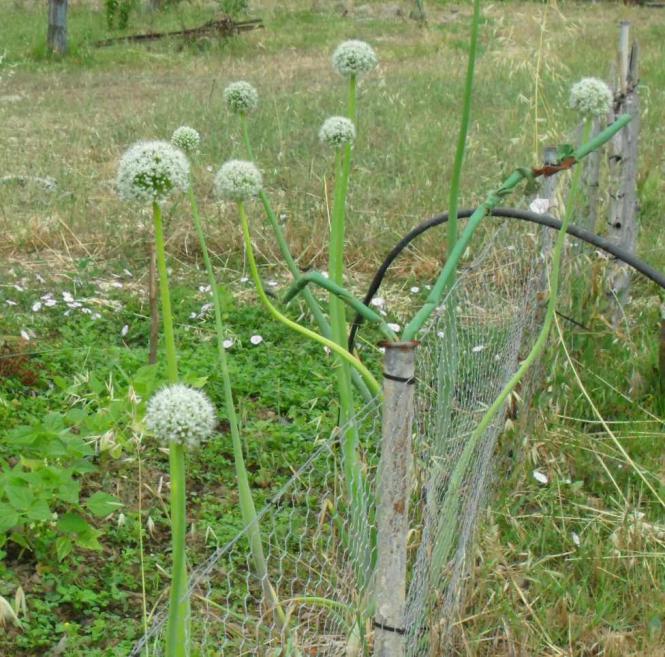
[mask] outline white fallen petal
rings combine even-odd
[[[31,338],[27,331],[26,331],[22,329],[20,332],[21,337],[28,342]]]
[[[124,337],[128,334],[129,328],[129,326],[128,325],[124,325],[121,330],[121,336]]]
[[[223,341],[223,345],[224,349],[230,349],[234,344],[234,340],[230,338],[228,338]]]
[[[38,301],[38,302],[33,303],[32,308],[31,308],[33,312],[38,312],[42,307],[42,303]]]
[[[482,351],[485,349],[485,345],[477,345],[473,347],[472,350],[473,353],[477,353]]]
[[[581,541],[579,535],[575,532],[571,532],[571,538],[573,542],[576,546],[580,546],[581,545]]]
[[[263,338],[261,335],[255,334],[250,337],[250,340],[251,344],[255,345],[259,345],[263,342]]]
[[[401,330],[401,326],[399,324],[395,323],[388,323],[387,325],[392,331],[396,333],[400,331]]]
[[[549,481],[547,475],[542,472],[538,470],[533,470],[532,474],[535,480],[544,485],[549,483]]]

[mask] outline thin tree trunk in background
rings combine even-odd
[[[64,55],[67,51],[67,18],[68,0],[49,0],[48,5],[48,20],[47,47],[49,51],[59,55]]]
[[[149,248],[149,265],[148,290],[150,313],[151,318],[149,339],[149,364],[155,364],[157,361],[157,352],[158,348],[160,324],[158,298],[157,281],[156,271],[157,271],[156,253],[152,239]]]

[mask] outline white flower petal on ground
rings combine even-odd
[[[29,341],[31,340],[31,336],[29,334],[26,330],[22,329],[20,332],[20,334],[21,338],[27,341]]]
[[[370,305],[381,308],[385,305],[385,300],[381,297],[375,297],[370,301]]]
[[[477,345],[472,348],[472,352],[474,353],[478,353],[484,350],[485,349],[485,345]]]
[[[581,540],[579,536],[576,532],[571,532],[571,537],[572,541],[575,545],[579,547],[581,544]]]
[[[387,325],[393,332],[397,333],[401,331],[401,327],[399,324],[395,323],[388,323]]]
[[[33,304],[31,308],[32,312],[36,312],[40,311],[42,307],[42,303],[39,301],[38,301],[34,303]]]
[[[230,349],[234,344],[234,340],[230,338],[228,338],[224,340],[222,344],[223,344],[224,349]]]
[[[412,286],[410,289],[410,291],[411,293],[416,294],[420,292],[420,288],[416,286]]]
[[[531,473],[535,480],[544,485],[548,484],[549,482],[547,475],[542,472],[538,470],[535,470]]]
[[[126,324],[122,327],[121,332],[121,336],[124,337],[128,334],[129,328],[130,327]]]
[[[252,345],[258,345],[262,343],[263,342],[263,338],[260,334],[255,334],[250,337],[250,341]]]

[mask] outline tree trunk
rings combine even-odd
[[[67,51],[67,18],[68,0],[49,0],[48,7],[48,22],[47,45],[48,50],[59,55],[64,55]]]

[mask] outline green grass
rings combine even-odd
[[[13,6],[3,11],[0,42],[6,55],[0,68],[0,174],[53,176],[59,189],[49,196],[30,186],[0,184],[0,229],[3,234],[0,292],[1,356],[12,365],[0,381],[0,425],[8,429],[52,410],[109,405],[108,382],[120,390],[147,359],[148,310],[145,295],[147,219],[117,200],[113,188],[117,159],[129,144],[140,138],[166,138],[183,122],[200,130],[204,140],[195,182],[216,265],[227,288],[225,322],[237,342],[231,353],[234,385],[247,440],[252,481],[261,502],[283,483],[334,421],[329,362],[318,347],[305,345],[268,320],[242,276],[241,234],[232,208],[214,202],[211,177],[224,160],[242,155],[238,124],[225,110],[221,91],[232,79],[248,79],[258,87],[262,102],[249,127],[275,209],[285,215],[287,236],[302,267],[323,267],[328,219],[325,191],[332,188],[332,165],[316,137],[324,117],[344,110],[341,86],[328,65],[332,49],[341,38],[365,38],[375,46],[382,65],[360,88],[360,130],[350,191],[348,264],[357,290],[395,240],[421,219],[446,208],[466,56],[469,5],[428,2],[429,28],[381,13],[381,3],[369,3],[369,16],[348,15],[295,2],[256,5],[250,15],[264,18],[265,28],[230,40],[183,43],[179,40],[97,49],[92,42],[109,36],[103,13],[75,4],[71,10],[71,56],[57,61],[44,51],[45,11]],[[455,634],[454,655],[662,656],[665,576],[663,513],[592,412],[556,339],[542,367],[543,384],[531,406],[529,423],[503,435],[498,457],[500,479],[475,555],[473,579]],[[0,654],[21,657],[43,654],[66,635],[68,654],[101,657],[123,654],[141,631],[137,523],[154,520],[154,536],[145,536],[148,600],[152,604],[168,584],[168,520],[156,489],[168,463],[151,442],[144,444],[145,507],[138,516],[135,455],[128,441],[117,456],[102,455],[100,471],[85,485],[116,494],[126,503],[124,526],[101,520],[103,553],[79,550],[64,562],[11,545],[0,563],[0,594],[10,600],[19,585],[26,593],[29,616],[0,638]],[[638,252],[653,265],[665,269],[661,218],[665,209],[662,167],[665,73],[663,62],[665,29],[647,9],[568,3],[547,13],[539,92],[538,146],[565,140],[576,120],[566,108],[569,83],[584,75],[604,76],[613,57],[617,21],[628,17],[640,42],[643,115],[639,175],[641,218]],[[562,323],[565,341],[589,395],[625,447],[663,497],[663,399],[656,373],[660,294],[649,284],[637,280],[625,323],[615,332],[604,321],[608,308],[601,295],[592,297],[583,312],[588,332]],[[514,165],[534,165],[534,79],[544,4],[510,2],[485,6],[468,154],[462,179],[464,206],[479,201]],[[208,299],[197,287],[206,284],[185,202],[168,211],[169,250],[175,277],[173,292],[182,367],[190,377],[208,376],[206,391],[221,404],[221,384],[210,365],[215,355],[212,318],[191,318]],[[191,515],[199,531],[192,543],[192,560],[207,554],[204,529],[210,525],[221,545],[238,531],[230,441],[222,424],[220,437],[190,463]],[[405,290],[435,277],[444,248],[443,231],[433,230],[397,265],[385,295],[401,323],[412,307]],[[128,32],[193,26],[212,18],[209,7],[192,1],[158,14],[133,14]],[[277,251],[255,205],[251,212],[258,249],[269,275],[283,281]],[[62,304],[33,313],[32,304],[49,291],[58,296],[68,290],[102,316],[95,320],[77,310],[64,319]],[[3,356],[16,352],[20,330],[33,332],[23,363]],[[532,478],[535,468],[549,476],[547,487]],[[250,346],[250,335],[262,334],[263,345]],[[561,311],[579,317],[564,298]],[[0,443],[1,458],[15,458]],[[597,281],[604,265],[595,260]],[[518,193],[510,202],[526,204]]]

